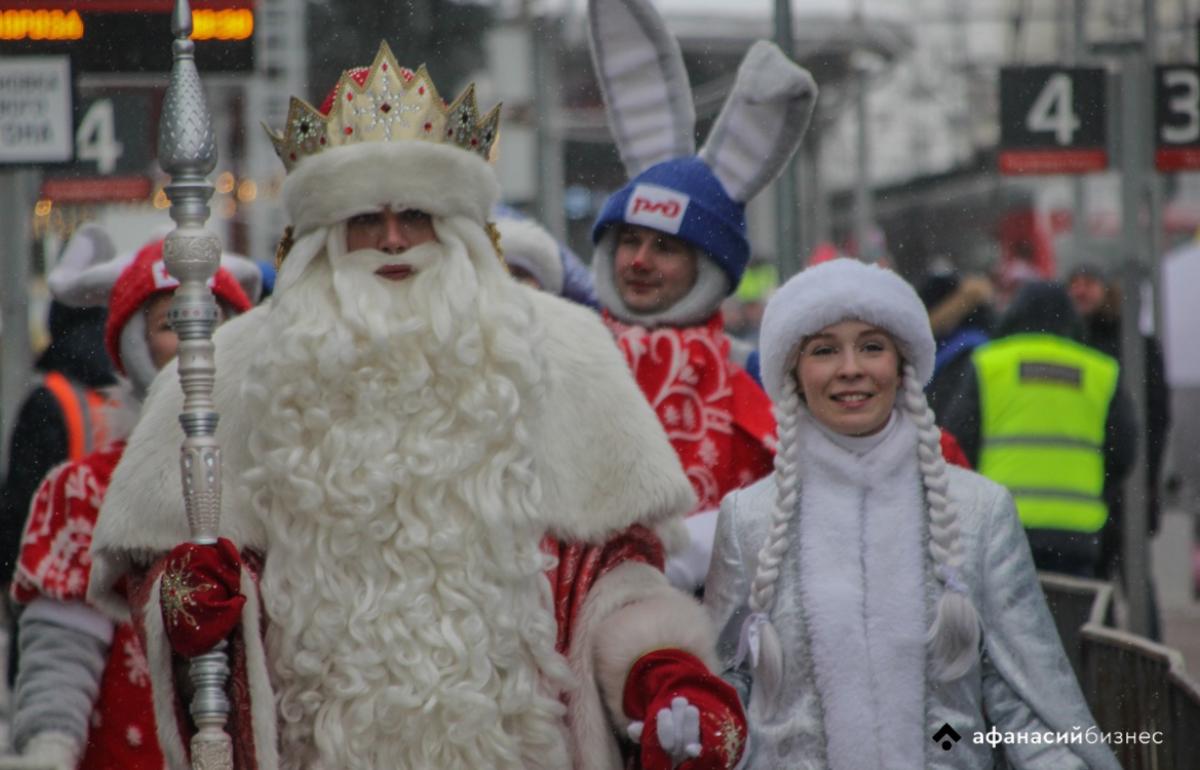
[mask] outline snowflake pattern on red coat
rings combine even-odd
[[[13,581],[12,594],[16,601],[25,604],[42,597],[65,601],[84,601],[92,561],[88,551],[100,505],[110,477],[124,449],[124,444],[119,442],[81,459],[58,466],[49,473],[35,494],[21,543],[20,553]]]
[[[644,394],[660,420],[698,497],[697,511],[716,507],[725,494],[761,478],[772,470],[776,438],[770,401],[760,387],[739,367],[729,361],[730,347],[720,312],[703,325],[687,327],[663,327],[651,329],[623,324],[606,313],[604,317]]]
[[[66,602],[85,602],[91,566],[89,548],[104,493],[125,445],[120,441],[79,460],[58,466],[48,475],[34,496],[10,593],[17,602],[27,604],[40,598]],[[130,623],[121,623],[116,626],[91,716],[87,745],[77,770],[161,770],[165,763],[155,735],[148,661]]]

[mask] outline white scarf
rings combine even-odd
[[[849,441],[840,436],[834,441],[803,409],[798,428],[801,487],[799,520],[801,599],[811,646],[817,690],[822,702],[828,762],[831,770],[908,770],[924,766],[925,682],[927,617],[924,574],[927,519],[917,458],[918,430],[904,412],[896,412],[881,434]]]

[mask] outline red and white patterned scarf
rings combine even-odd
[[[604,318],[629,364],[637,382],[663,426],[699,499],[697,511],[715,508],[726,493],[757,480],[771,471],[776,443],[775,425],[768,397],[751,377],[729,360],[730,344],[724,333],[723,317],[718,311],[702,326],[648,328],[621,323],[606,312]]]
[[[60,602],[85,602],[91,567],[89,549],[100,505],[114,470],[126,445],[121,441],[54,469],[43,482],[33,499],[11,588],[12,598],[24,605],[43,597]],[[86,747],[79,765],[80,770],[158,770],[165,765],[155,734],[148,662],[130,623],[117,623],[93,709]]]

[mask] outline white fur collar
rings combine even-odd
[[[907,416],[897,413],[894,426],[879,444],[859,457],[834,443],[802,409],[799,426],[801,482],[799,526],[801,585],[801,601],[810,638],[816,682],[824,713],[827,754],[831,770],[922,767],[924,762],[926,627],[924,533],[927,526],[917,458],[917,430]]]
[[[525,292],[545,330],[548,394],[531,426],[542,487],[547,529],[560,538],[598,543],[636,522],[656,527],[693,509],[696,497],[659,422],[642,395],[609,333],[593,312],[542,292]],[[164,552],[189,537],[182,499],[178,457],[183,436],[177,421],[183,398],[174,361],[154,380],[141,418],[109,486],[93,538],[93,569],[89,589],[93,602],[121,617],[125,605],[110,589],[131,564]],[[267,539],[236,490],[239,471],[250,466],[246,439],[253,420],[239,394],[239,384],[253,359],[272,340],[264,338],[266,306],[260,306],[220,326],[215,335],[217,377],[213,397],[220,419],[216,436],[223,452],[220,533],[242,547],[263,548]]]

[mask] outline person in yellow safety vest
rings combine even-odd
[[[1061,284],[1038,282],[1023,286],[1000,323],[995,340],[976,349],[955,396],[941,417],[943,425],[958,438],[966,455],[980,473],[1010,488],[1039,569],[1096,578],[1101,560],[1100,534],[1109,514],[1104,494],[1107,486],[1119,483],[1135,461],[1136,418],[1116,360],[1082,344],[1082,324]]]

